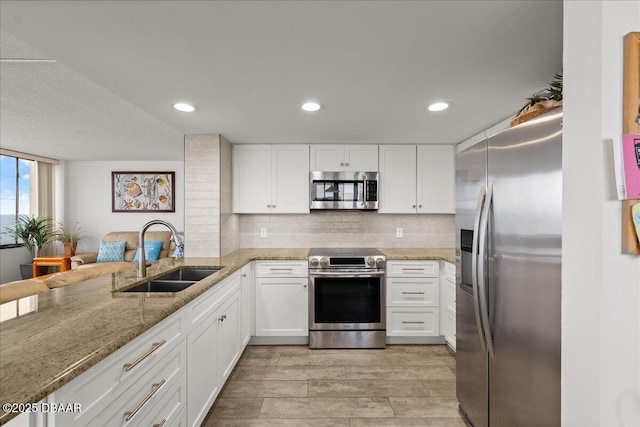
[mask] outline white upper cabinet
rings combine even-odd
[[[380,145],[380,154],[379,205],[378,213],[416,213],[416,145]]]
[[[233,213],[309,213],[309,145],[284,145],[235,145],[233,150]]]
[[[233,209],[234,213],[271,213],[271,145],[233,145]]]
[[[426,145],[417,147],[417,193],[418,213],[455,213],[455,164],[454,147],[449,145],[445,146],[441,145]]]
[[[380,145],[379,213],[454,213],[454,176],[455,172],[454,161],[454,146],[426,145],[422,146],[408,145]]]
[[[311,145],[310,150],[310,170],[315,171],[347,171],[374,172],[378,171],[378,145]]]

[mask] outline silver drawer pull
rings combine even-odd
[[[153,424],[153,427],[163,427],[165,425],[166,421],[166,419],[163,419],[160,423],[156,424]]]
[[[426,269],[424,268],[404,268],[403,266],[402,270],[405,271],[423,271]]]
[[[160,383],[153,384],[151,392],[147,395],[143,401],[139,403],[133,411],[125,413],[125,421],[130,421],[142,408],[158,391],[162,386],[165,382],[164,378]]]
[[[423,324],[426,322],[422,321],[402,321],[403,324]]]
[[[270,268],[271,271],[291,271],[294,269],[292,268]]]
[[[141,356],[136,360],[134,362],[130,363],[124,365],[125,371],[129,371],[139,364],[145,359],[148,357],[159,348],[166,343],[166,340],[162,340],[162,341],[157,343],[153,343],[151,349]]]
[[[424,292],[415,292],[403,291],[402,294],[410,294],[423,295],[426,293]]]

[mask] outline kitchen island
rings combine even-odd
[[[307,258],[308,248],[295,249],[242,249],[220,258],[188,258],[181,260],[170,258],[160,261],[148,269],[148,279],[182,267],[222,268],[215,273],[181,292],[162,294],[125,294],[113,291],[129,287],[138,281],[135,269],[112,274],[30,297],[17,303],[21,308],[20,315],[0,323],[0,403],[21,403],[38,402],[125,345],[253,260],[303,260]],[[453,249],[380,249],[392,259],[442,259],[455,262]],[[17,415],[3,410],[0,414],[0,426]],[[25,307],[30,307],[26,313],[22,314]]]

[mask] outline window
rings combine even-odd
[[[11,246],[19,243],[7,233],[6,228],[12,226],[15,222],[18,215],[29,215],[31,212],[32,202],[32,192],[31,179],[35,165],[34,161],[6,155],[0,155],[0,247]]]

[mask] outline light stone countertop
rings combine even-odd
[[[379,250],[385,254],[388,260],[443,260],[453,264],[456,264],[455,253],[455,249],[443,248],[380,248]]]
[[[252,260],[307,260],[308,248],[290,249],[242,249],[220,258],[186,258],[181,261],[171,258],[164,259],[148,268],[147,279],[182,266],[199,267],[223,267],[220,271],[181,292],[150,295],[145,293],[121,294],[111,291],[127,287],[138,281],[136,269],[106,275],[80,283],[59,288],[23,299],[37,309],[32,312],[0,323],[0,403],[20,403],[37,402],[73,379],[230,275]],[[428,259],[455,261],[454,249],[380,249],[391,260]],[[0,426],[19,414],[6,413],[0,410]]]

